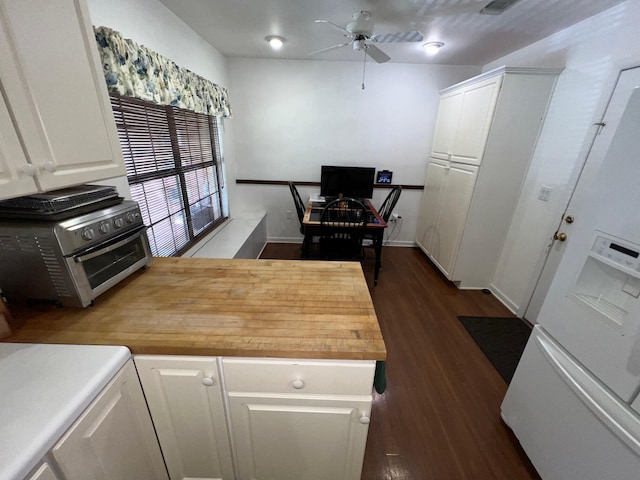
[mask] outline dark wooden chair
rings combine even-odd
[[[395,186],[389,193],[383,202],[379,210],[378,211],[380,215],[384,220],[387,224],[391,216],[392,212],[395,207],[400,196],[402,191],[402,186]]]
[[[361,254],[363,240],[367,224],[367,209],[361,202],[352,198],[341,198],[329,202],[322,211],[320,220],[321,228],[320,246],[322,257],[326,259],[336,259],[349,260],[357,257]]]
[[[397,203],[402,191],[402,187],[398,185],[391,190],[383,202],[378,212],[385,222],[388,223],[391,217],[391,215]],[[372,234],[366,234],[364,238],[375,243],[376,239]]]
[[[294,183],[290,181],[288,184],[292,195],[300,225],[300,233],[304,234],[303,219],[305,212],[306,208],[298,191]]]

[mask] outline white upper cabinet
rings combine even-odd
[[[432,157],[442,159],[448,160],[453,147],[454,138],[456,134],[463,98],[464,91],[455,91],[442,96],[440,101],[436,126],[432,146]]]
[[[0,95],[0,198],[9,198],[37,192],[38,190],[34,177],[27,174],[24,169],[29,169],[31,166],[28,162],[22,149],[18,135],[13,126],[9,112],[3,98]]]
[[[483,81],[476,85],[470,86],[464,90],[459,118],[451,150],[450,161],[480,165],[488,137],[488,132],[491,125],[501,83],[503,77],[499,76]]]
[[[4,132],[9,120],[13,126],[14,133],[9,132],[8,136],[18,138],[24,154],[6,157],[3,150],[0,158],[0,198],[32,193],[36,190],[44,191],[123,175],[126,173],[93,32],[87,8],[83,0],[0,0],[0,79],[6,112],[2,113],[3,136],[0,148],[4,150],[8,147]],[[23,177],[31,177],[30,183]]]
[[[500,89],[502,76],[495,76],[476,83],[451,90],[446,90],[441,96],[431,153],[433,158],[478,165],[481,161]]]

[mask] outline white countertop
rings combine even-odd
[[[0,480],[22,480],[48,451],[131,356],[127,347],[111,346],[21,344],[0,343]]]

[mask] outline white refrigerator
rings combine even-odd
[[[594,146],[576,191],[582,202],[573,213],[576,221],[565,225],[568,236],[563,256],[532,333],[501,407],[502,418],[511,428],[543,480],[640,480],[640,104],[640,68],[622,74],[607,112],[614,115],[606,135],[611,136],[604,147]]]

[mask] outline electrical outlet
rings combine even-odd
[[[291,211],[286,211],[286,216],[287,220],[292,220],[293,216],[292,218],[293,212]]]

